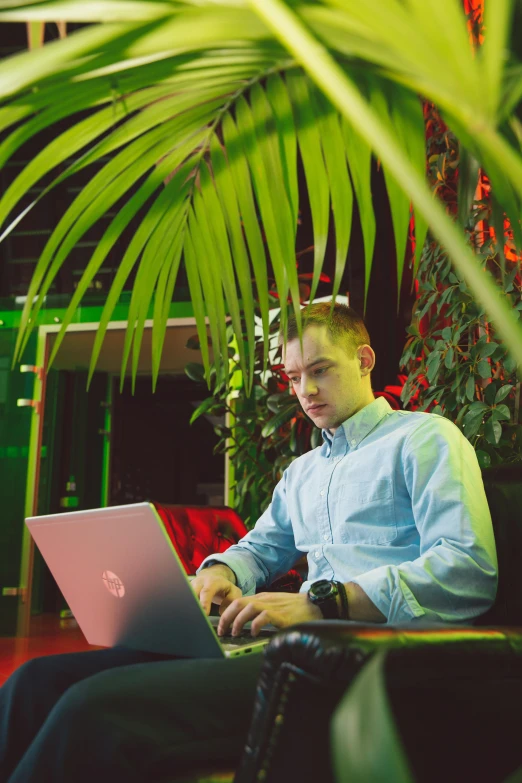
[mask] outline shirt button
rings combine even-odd
[[[321,496],[324,496],[324,490],[321,490],[320,493]]]
[[[318,559],[320,557],[320,553],[321,552],[317,551],[315,553],[315,558]]]
[[[356,441],[357,440],[353,439],[350,441],[350,445],[353,447],[357,446],[356,445]]]
[[[329,539],[329,535],[324,535],[324,537],[323,537],[325,541],[328,541]]]

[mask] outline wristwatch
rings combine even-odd
[[[308,596],[310,601],[319,608],[322,614],[325,619],[339,619],[339,610],[337,602],[337,598],[339,594],[339,590],[336,582],[324,579],[312,583],[309,589]]]

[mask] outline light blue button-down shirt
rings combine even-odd
[[[244,595],[252,594],[288,571],[304,553],[308,561],[308,579],[301,588],[305,592],[313,581],[325,579],[357,583],[391,624],[419,620],[465,622],[487,611],[495,598],[497,582],[497,561],[491,518],[474,449],[454,424],[438,415],[392,410],[385,398],[378,398],[338,427],[334,436],[323,430],[323,445],[293,461],[274,491],[272,501],[253,529],[241,541],[222,554],[205,559],[202,568],[218,561],[230,566]]]

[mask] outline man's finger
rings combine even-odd
[[[263,610],[252,622],[251,629],[252,636],[257,636],[264,626],[272,623],[275,624],[273,619],[267,610]]]
[[[204,586],[200,591],[198,596],[201,604],[206,614],[208,615],[210,611],[213,599],[215,595],[215,588],[208,587]]]
[[[249,603],[236,617],[232,625],[231,634],[236,635],[240,634],[245,623],[255,618],[259,613],[263,611],[256,603]]]
[[[249,602],[248,598],[240,598],[238,597],[232,601],[222,614],[218,626],[218,635],[223,635],[227,633],[230,626],[234,621],[236,617]]]
[[[233,601],[242,597],[242,594],[239,588],[232,587],[226,595],[224,595],[221,601],[219,610],[219,614],[222,615],[226,609],[230,606]]]

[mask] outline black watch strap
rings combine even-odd
[[[345,585],[341,582],[336,582],[341,602],[341,608],[340,619],[346,620],[350,620],[350,615],[348,598],[346,589]]]

